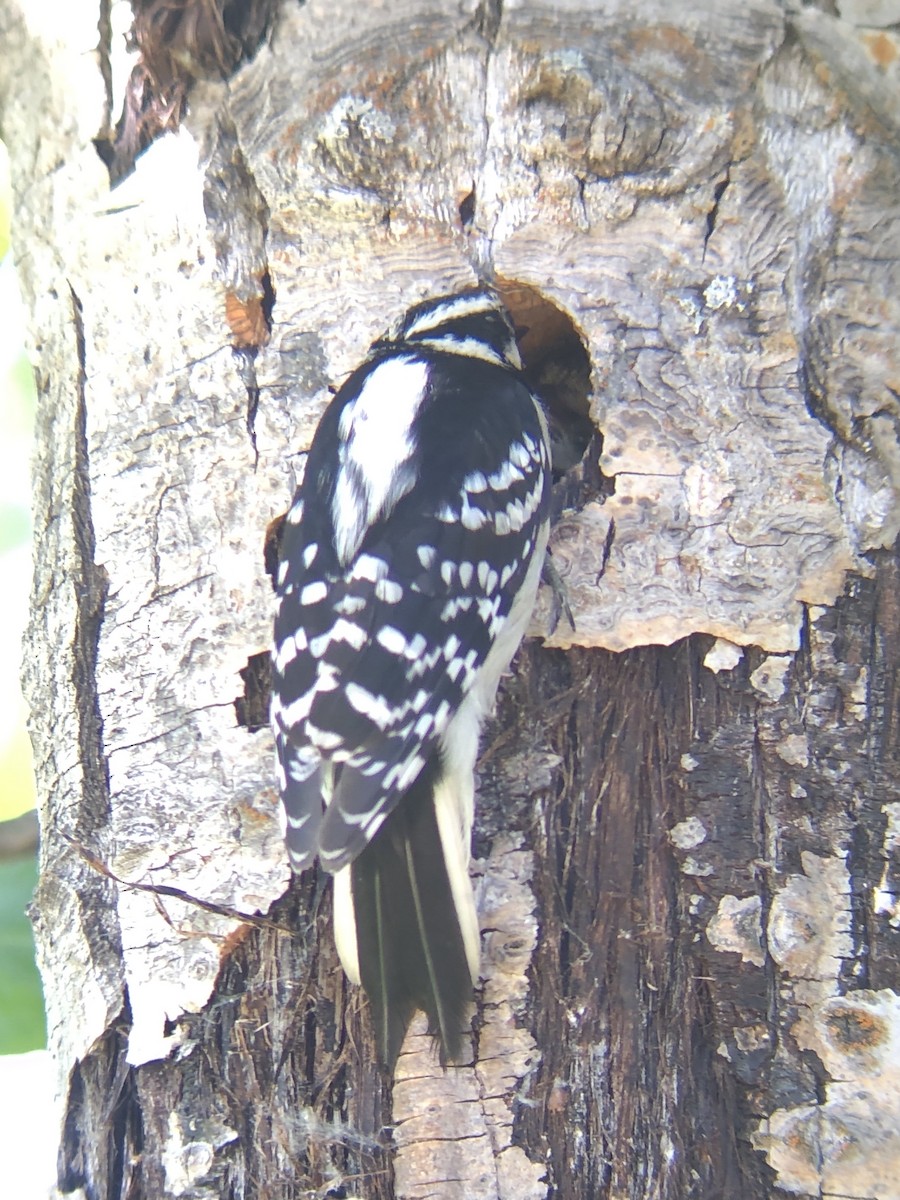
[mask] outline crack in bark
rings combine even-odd
[[[478,31],[493,48],[496,42],[503,14],[503,0],[481,0],[475,13],[475,26]]]
[[[108,584],[107,572],[95,560],[95,537],[92,522],[88,441],[87,443],[86,368],[85,334],[80,300],[70,284],[70,290],[78,356],[78,394],[75,418],[75,464],[72,496],[74,537],[78,554],[80,574],[76,580],[77,610],[74,644],[73,681],[79,718],[79,755],[84,775],[84,785],[87,802],[82,813],[91,817],[90,828],[96,828],[108,820],[110,805],[108,767],[104,750],[103,727],[96,678],[100,630],[103,621]]]
[[[295,930],[267,918],[244,912],[227,905],[217,904],[202,899],[170,885],[158,884],[146,884],[126,880],[115,874],[99,856],[77,839],[63,832],[63,837],[93,871],[120,886],[136,891],[175,899],[209,913],[262,928],[276,930],[294,937]]]
[[[240,360],[239,367],[239,373],[247,395],[246,429],[251,445],[254,457],[253,470],[257,470],[259,459],[259,454],[256,440],[255,423],[259,405],[260,391],[255,369],[255,350],[241,350],[236,352]]]
[[[111,0],[100,0],[98,18],[98,40],[97,51],[99,68],[104,87],[105,96],[103,120],[103,136],[108,136],[112,126],[113,110],[113,87],[111,57],[112,29],[111,24]]]
[[[731,164],[726,165],[725,175],[715,184],[712,205],[707,216],[703,247],[701,258],[705,260],[706,253],[709,242],[715,230],[721,201],[731,182],[730,174]]]
[[[96,543],[92,520],[86,386],[86,339],[81,302],[70,282],[69,287],[77,357],[77,391],[72,432],[74,459],[70,501],[75,560],[72,570],[76,614],[70,654],[79,757],[81,799],[74,827],[79,837],[102,838],[109,826],[111,811],[109,778],[97,679],[100,637],[108,588],[107,572],[95,562]],[[129,1071],[124,1064],[124,1033],[121,1023],[115,1023],[75,1068],[70,1078],[64,1130],[64,1147],[60,1157],[61,1185],[65,1191],[83,1186],[89,1194],[123,1195],[135,1147],[141,1143],[140,1112],[123,1103]],[[83,924],[89,954],[100,960],[121,961],[120,934],[110,884],[83,874],[78,877],[78,908],[93,918]],[[58,827],[47,836],[71,841]],[[124,988],[122,1013],[131,1020]]]

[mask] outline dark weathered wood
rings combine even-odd
[[[532,1014],[544,1060],[530,1082],[518,1125],[523,1144],[550,1151],[552,1194],[562,1197],[633,1194],[751,1197],[769,1195],[775,1179],[753,1147],[771,1146],[756,1132],[760,1118],[779,1110],[788,1146],[771,1147],[780,1166],[789,1162],[792,1179],[810,1181],[818,1169],[836,1192],[894,1194],[877,1153],[881,1136],[890,1139],[895,1106],[880,1093],[891,1078],[887,1023],[866,1043],[864,1022],[845,1031],[845,1051],[873,1054],[853,1084],[867,1093],[869,1128],[856,1128],[853,1147],[817,1164],[818,1145],[798,1138],[807,1107],[825,1127],[823,1142],[847,1119],[840,1101],[822,1097],[829,1077],[814,1055],[798,1053],[798,1020],[832,991],[899,991],[900,933],[890,913],[872,913],[872,895],[885,870],[885,807],[898,800],[896,556],[883,554],[873,580],[852,579],[838,604],[809,623],[781,696],[765,695],[766,661],[757,651],[723,677],[703,667],[708,638],[621,653],[528,651],[504,700],[500,721],[531,749],[560,756],[551,796],[525,826],[538,858],[536,878],[541,934],[533,972]]]
[[[58,1080],[61,1193],[96,1200],[293,1200],[316,1195],[493,1200],[767,1198],[777,1193],[895,1198],[900,1105],[893,1051],[900,1025],[898,530],[897,102],[885,72],[894,33],[856,28],[809,4],[793,17],[768,0],[697,4],[603,2],[284,4],[267,45],[228,82],[195,84],[184,129],[152,146],[114,193],[91,139],[111,127],[104,89],[110,66],[84,53],[98,35],[80,8],[64,41],[41,7],[0,1],[0,125],[11,146],[25,292],[40,390],[35,492],[36,573],[26,669],[41,804],[42,872],[35,917]],[[568,586],[576,623],[522,649],[485,739],[473,863],[484,936],[472,1065],[442,1073],[420,1025],[411,1032],[392,1081],[375,1067],[365,1006],[340,973],[330,935],[330,892],[316,874],[291,882],[279,839],[265,706],[272,539],[328,393],[407,304],[481,275],[495,278],[525,333],[522,349],[564,428],[589,448],[557,492],[554,559]],[[546,596],[532,633],[548,630]]]

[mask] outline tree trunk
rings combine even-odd
[[[35,484],[36,574],[25,670],[42,808],[41,878],[34,914],[58,1080],[59,1194],[97,1200],[332,1197],[625,1198],[900,1197],[900,910],[894,856],[900,844],[898,310],[898,36],[876,25],[883,4],[791,11],[770,0],[709,3],[395,0],[387,7],[336,0],[283,4],[265,45],[226,82],[196,82],[181,130],[156,141],[114,191],[93,142],[109,125],[109,11],[79,8],[63,31],[1,0],[0,123],[15,170],[18,266],[28,304],[40,397]],[[376,1066],[364,999],[343,979],[331,941],[329,887],[315,872],[291,882],[280,840],[265,704],[272,601],[265,550],[329,392],[412,302],[481,278],[493,279],[522,327],[524,356],[578,460],[557,486],[553,552],[575,615],[549,636],[545,596],[484,738],[474,850],[484,955],[470,1066],[440,1070],[421,1024],[414,1026],[392,1079]]]

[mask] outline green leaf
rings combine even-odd
[[[31,533],[31,519],[29,510],[26,505],[8,504],[0,504],[0,553],[17,546],[27,541]]]
[[[30,901],[37,879],[37,865],[35,859],[31,856],[0,863],[0,1054],[19,1053],[43,1047],[47,1042],[41,985],[34,958],[34,947],[30,923],[25,915],[25,907]]]
[[[27,355],[23,352],[18,355],[9,368],[9,396],[4,424],[8,424],[8,433],[25,435],[30,439],[32,435],[36,402],[36,388],[34,371]],[[16,295],[16,303],[21,303]]]

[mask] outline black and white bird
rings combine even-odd
[[[481,722],[491,709],[499,682],[525,632],[534,603],[547,543],[551,472],[547,428],[541,405],[524,383],[512,325],[496,295],[481,287],[435,299],[412,308],[348,378],[321,417],[307,458],[305,473],[285,522],[277,581],[272,712],[289,858],[298,873],[317,860],[334,876],[335,939],[345,971],[369,995],[380,1058],[392,1068],[414,1011],[424,1010],[444,1061],[459,1061],[479,964],[479,931],[468,868],[474,801],[474,772]]]

